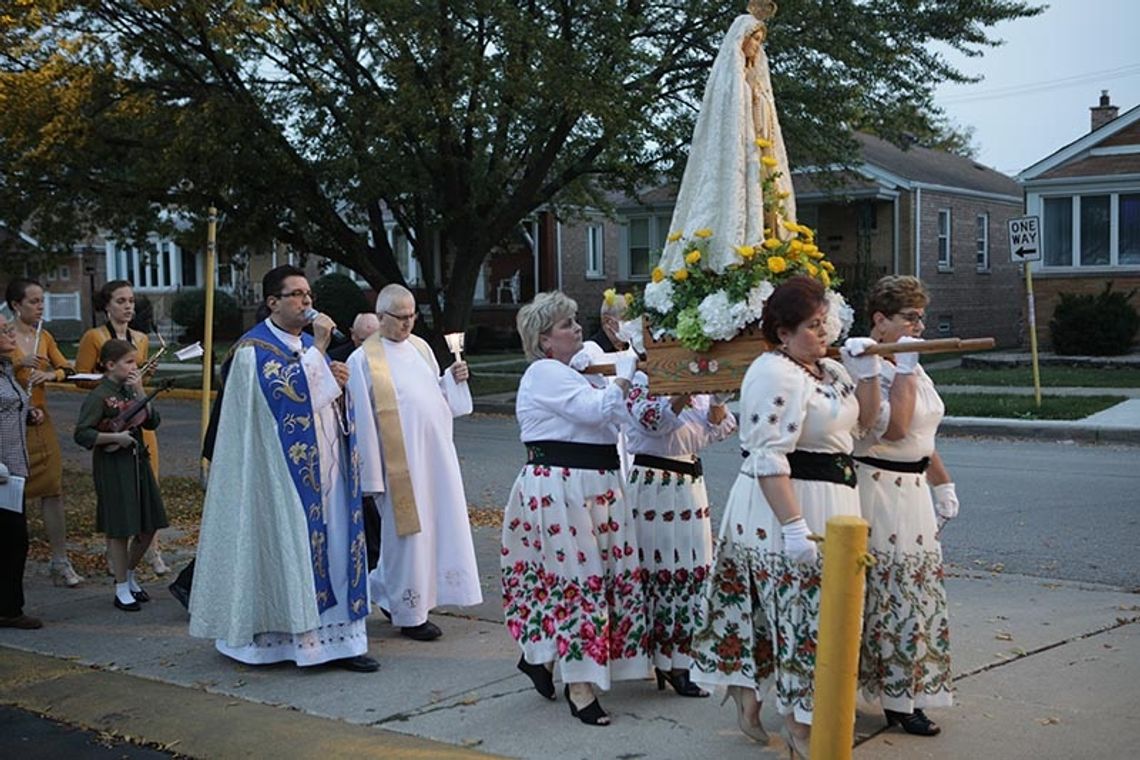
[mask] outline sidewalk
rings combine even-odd
[[[514,669],[519,651],[502,624],[497,592],[498,528],[474,528],[476,551],[483,572],[485,603],[478,608],[433,614],[445,637],[429,644],[404,639],[378,614],[368,620],[371,653],[383,663],[379,673],[364,675],[326,668],[298,669],[288,665],[246,667],[219,656],[210,642],[188,638],[186,612],[155,582],[146,583],[154,599],[138,614],[121,613],[111,606],[112,588],[103,578],[75,590],[52,587],[41,563],[28,567],[28,613],[43,617],[47,626],[39,631],[0,630],[0,700],[95,729],[146,740],[193,757],[271,756],[279,760],[295,757],[476,757],[478,752],[507,757],[602,758],[787,757],[786,747],[775,737],[766,748],[749,741],[735,728],[735,710],[716,699],[683,699],[655,689],[652,680],[619,683],[601,699],[615,720],[609,728],[590,728],[572,719],[562,696],[553,704],[536,697],[527,679]],[[1132,714],[1140,679],[1140,608],[1137,596],[1119,589],[989,573],[952,572],[949,581],[958,705],[931,713],[945,731],[934,740],[886,730],[880,711],[866,704],[859,709],[857,758],[1068,758],[1133,756],[1140,732]],[[769,699],[762,717],[773,737],[780,722]]]

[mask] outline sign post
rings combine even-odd
[[[1008,224],[1011,258],[1014,263],[1022,263],[1025,272],[1027,299],[1027,319],[1030,341],[1033,383],[1036,406],[1041,406],[1041,394],[1036,327],[1035,302],[1033,287],[1031,262],[1041,260],[1040,229],[1040,218],[1035,215],[1008,219]]]

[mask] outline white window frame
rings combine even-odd
[[[395,224],[386,225],[388,241],[398,265],[403,273],[408,286],[416,286],[420,284],[421,273],[418,261],[415,256],[411,239],[404,235],[403,230]],[[399,246],[396,241],[400,241]]]
[[[976,267],[977,271],[982,272],[989,271],[990,267],[989,242],[989,212],[983,212],[976,215],[976,230],[975,234],[976,242]]]
[[[937,257],[937,266],[940,271],[946,271],[951,270],[953,265],[952,256],[952,212],[950,208],[939,208],[938,215],[937,240],[938,244]]]
[[[135,291],[142,293],[157,293],[176,292],[184,287],[201,288],[203,279],[200,260],[194,251],[185,251],[170,239],[148,238],[144,249],[114,240],[108,240],[105,248],[108,280],[124,279],[130,281]],[[184,284],[182,277],[182,265],[185,257],[190,257],[195,264],[196,280],[192,285]],[[149,257],[155,262],[144,267],[141,264],[143,252]],[[128,251],[132,252],[130,266],[127,266]],[[168,250],[169,256],[163,257],[164,249]],[[150,283],[152,274],[157,285]]]
[[[1068,264],[1046,264],[1044,258],[1034,267],[1045,271],[1059,272],[1064,271],[1097,272],[1109,272],[1115,270],[1135,271],[1140,269],[1140,265],[1119,263],[1120,245],[1120,197],[1126,195],[1140,195],[1140,188],[1112,189],[1091,186],[1086,188],[1074,189],[1063,192],[1043,193],[1034,197],[1030,212],[1040,214],[1044,229],[1045,200],[1057,198],[1070,198],[1071,228],[1071,258]],[[1081,206],[1085,197],[1104,197],[1109,197],[1109,260],[1107,264],[1081,264]]]
[[[586,226],[585,246],[586,270],[585,275],[587,279],[604,279],[604,239],[605,229],[603,223],[591,223]]]
[[[78,291],[62,293],[44,292],[44,311],[43,318],[46,323],[55,320],[81,320],[81,297]]]
[[[672,210],[632,214],[625,217],[622,232],[623,237],[622,254],[620,265],[620,278],[633,281],[644,282],[649,280],[653,270],[657,265],[669,232],[668,226],[672,217]],[[648,242],[649,248],[648,271],[645,275],[631,273],[632,255],[630,241],[629,229],[632,223],[644,219],[648,220]]]

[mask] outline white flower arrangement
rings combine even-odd
[[[674,309],[674,286],[672,280],[664,279],[660,281],[647,284],[644,290],[644,299],[645,307],[661,314],[666,314]]]
[[[774,291],[774,287],[770,281],[764,280],[750,290],[748,294],[746,303],[748,312],[747,321],[750,322],[758,323],[762,320],[764,304]]]
[[[854,321],[854,309],[849,305],[841,294],[837,290],[828,289],[826,292],[827,314],[825,326],[827,340],[830,345],[840,340],[845,339]]]
[[[722,289],[705,297],[698,306],[698,312],[704,334],[714,340],[730,340],[749,322],[749,308],[747,302],[730,302],[728,293]]]

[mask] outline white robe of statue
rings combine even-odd
[[[425,622],[431,609],[440,605],[470,606],[483,602],[465,496],[453,435],[453,417],[471,413],[473,403],[467,383],[455,383],[450,371],[442,376],[433,356],[429,362],[409,340],[395,342],[378,337],[385,351],[395,389],[406,455],[421,531],[404,537],[398,536],[386,478],[382,444],[373,407],[371,373],[365,351],[359,348],[349,358],[349,387],[354,406],[363,493],[374,496],[381,518],[381,547],[379,565],[370,575],[371,601],[390,611],[394,626],[413,627]]]
[[[667,273],[682,267],[685,244],[697,230],[708,229],[713,233],[702,265],[721,273],[728,265],[742,261],[733,246],[758,245],[765,239],[763,207],[761,149],[756,143],[757,137],[769,140],[773,145],[762,153],[776,159],[776,169],[783,175],[776,180],[776,191],[787,194],[783,201],[783,219],[796,220],[794,196],[784,142],[777,118],[767,59],[762,44],[756,46],[755,55],[746,60],[743,45],[763,24],[752,15],[738,15],[723,40],[708,79],[670,227],[670,233],[682,233],[683,238],[666,243],[659,265]],[[783,239],[788,233],[778,227],[772,234]]]

